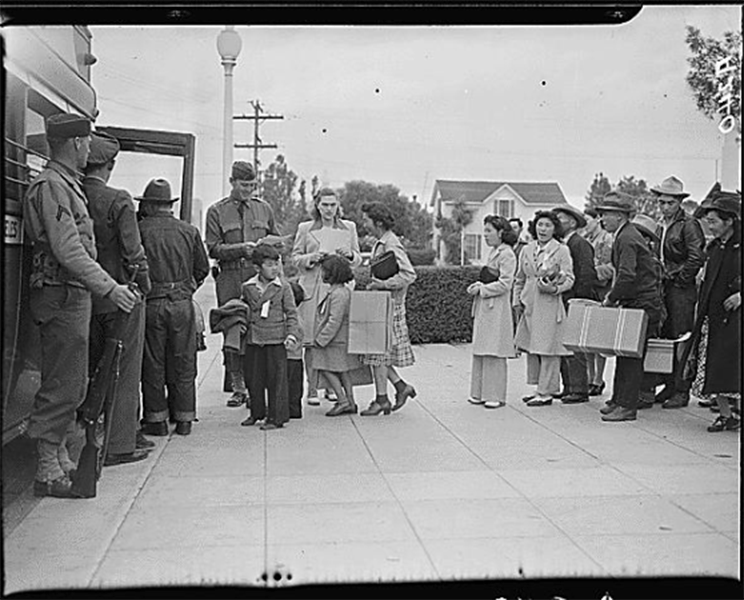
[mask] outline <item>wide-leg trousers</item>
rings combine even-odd
[[[480,399],[486,401],[496,401],[505,402],[507,389],[507,358],[485,355],[473,355],[472,359],[471,380],[470,396],[475,399]]]
[[[540,355],[527,353],[527,382],[528,384],[537,386],[537,394],[544,396],[558,394],[560,390],[560,356],[544,355]]]

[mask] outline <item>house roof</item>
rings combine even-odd
[[[439,190],[443,202],[452,202],[462,199],[466,202],[479,203],[503,186],[508,185],[523,199],[526,204],[543,204],[548,205],[567,204],[567,201],[558,183],[552,182],[517,182],[495,181],[470,181],[436,180],[435,189]],[[432,205],[435,199],[432,195]]]

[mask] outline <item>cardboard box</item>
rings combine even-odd
[[[641,309],[630,309],[615,307],[603,307],[597,303],[571,300],[569,304],[568,318],[565,325],[563,345],[568,349],[576,352],[599,353],[615,356],[639,358],[643,357],[648,319],[646,312]]]
[[[379,291],[352,291],[349,319],[349,332],[348,351],[352,354],[385,354],[392,346],[392,300],[389,292]]]

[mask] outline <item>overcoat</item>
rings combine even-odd
[[[293,247],[292,257],[300,272],[299,283],[305,292],[305,301],[298,306],[299,317],[303,327],[305,345],[313,345],[315,332],[317,328],[317,308],[319,303],[327,293],[330,287],[322,281],[321,265],[312,262],[309,256],[320,251],[332,251],[336,249],[324,247],[321,222],[315,221],[299,223]],[[352,268],[360,265],[362,261],[360,251],[356,226],[354,222],[336,218],[333,228],[334,234],[338,236],[344,248],[350,250],[353,256],[351,263]]]
[[[571,256],[567,246],[556,239],[552,239],[541,247],[537,241],[532,241],[522,250],[515,282],[515,304],[520,301],[524,306],[524,311],[518,325],[515,340],[517,347],[532,354],[555,356],[567,356],[573,354],[562,345],[564,327],[566,319],[566,311],[560,295],[573,287],[575,281]],[[540,292],[537,287],[537,280],[545,272],[556,268],[560,270],[560,277],[557,294]]]
[[[511,292],[515,276],[517,261],[515,254],[511,247],[503,243],[490,251],[486,264],[492,271],[500,273],[498,281],[481,285],[478,295],[474,297],[472,313],[474,318],[472,351],[474,355],[484,356],[511,357],[516,356],[513,338],[513,326],[511,306]]]

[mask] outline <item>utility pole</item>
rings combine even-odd
[[[250,102],[254,110],[254,115],[241,114],[233,116],[234,120],[254,120],[254,136],[252,144],[234,144],[234,148],[252,148],[254,152],[253,164],[255,172],[259,178],[259,182],[262,183],[262,177],[259,176],[259,167],[260,163],[259,156],[259,150],[273,148],[277,148],[277,144],[263,144],[259,134],[259,130],[260,124],[266,120],[275,119],[284,119],[283,115],[279,115],[263,114],[263,109],[260,104],[260,100]]]

